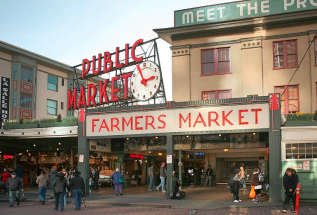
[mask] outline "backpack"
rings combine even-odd
[[[263,174],[260,172],[258,175],[258,182],[260,183],[264,183],[265,182],[265,178]]]
[[[119,176],[119,183],[122,184],[124,183],[124,180],[122,176]]]

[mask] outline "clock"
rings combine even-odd
[[[139,100],[144,101],[148,100],[155,96],[159,88],[161,81],[161,73],[157,64],[153,62],[149,61],[145,61],[144,63],[138,64],[132,75],[131,80],[131,90],[134,97]]]

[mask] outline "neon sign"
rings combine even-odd
[[[13,159],[13,156],[11,155],[3,155],[3,158],[6,159]]]
[[[129,158],[140,159],[144,159],[144,156],[142,155],[129,154]]]

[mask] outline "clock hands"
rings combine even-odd
[[[156,76],[152,76],[146,79],[144,80],[148,81],[156,78],[154,77]]]
[[[141,85],[142,83],[145,87],[147,85],[147,81],[150,80],[155,79],[155,76],[152,76],[146,79],[143,77],[142,71],[139,65],[137,65],[137,68],[141,76],[142,80],[141,81]]]

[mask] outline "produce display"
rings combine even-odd
[[[101,172],[100,170],[100,175],[109,176],[109,177],[116,172],[113,170],[102,170]]]

